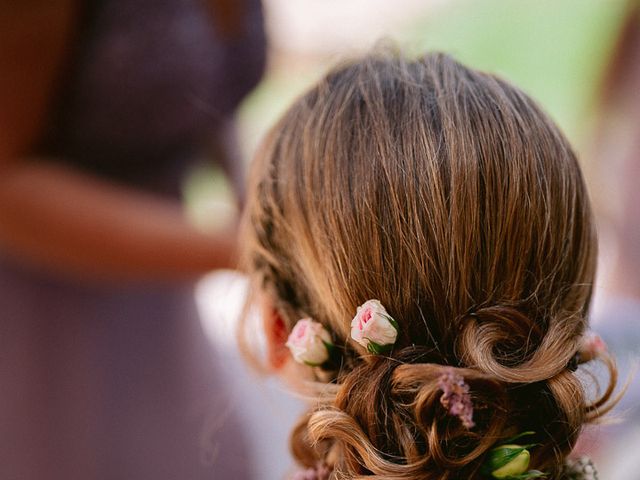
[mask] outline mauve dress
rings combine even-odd
[[[224,361],[217,358],[204,336],[195,310],[192,284],[165,282],[105,284],[78,281],[31,268],[0,253],[0,474],[1,480],[134,480],[251,479],[252,466],[233,401],[220,379]],[[227,38],[217,34],[209,7],[199,0],[107,0],[88,3],[83,27],[76,41],[75,55],[58,102],[43,153],[87,171],[135,187],[178,198],[180,178],[200,148],[229,117],[241,99],[258,82],[264,66],[265,45],[262,13],[258,0],[243,1],[243,21],[238,34]]]

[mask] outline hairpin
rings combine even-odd
[[[310,366],[320,366],[329,360],[334,347],[330,333],[322,324],[311,319],[307,318],[298,321],[291,332],[285,345],[289,348],[295,361]]]
[[[532,431],[527,431],[506,440],[504,444],[499,445],[490,450],[486,459],[481,469],[481,473],[492,478],[510,480],[527,480],[536,478],[547,477],[546,473],[536,470],[529,470],[530,455],[529,448],[536,446],[536,444],[519,445],[513,443],[516,439],[536,434]]]
[[[351,338],[366,349],[370,354],[380,354],[389,351],[396,342],[399,328],[397,323],[388,313],[382,304],[378,300],[372,299],[366,302],[357,308],[357,312],[351,323]]]
[[[440,398],[440,402],[450,415],[458,417],[467,429],[472,429],[475,425],[472,418],[473,416],[473,406],[469,390],[469,386],[461,375],[457,374],[450,366],[440,377],[438,381],[438,387],[443,393]]]

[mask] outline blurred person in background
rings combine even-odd
[[[604,216],[613,235],[616,255],[604,287],[610,296],[616,296],[622,307],[628,307],[636,317],[640,312],[640,209],[640,191],[637,187],[637,182],[640,177],[640,1],[633,0],[629,5],[609,62],[604,73],[599,100],[599,110],[600,116],[595,138],[594,160],[600,164],[603,192],[596,192],[603,197],[602,202],[605,206]]]
[[[233,226],[212,235],[195,230],[184,218],[179,201],[180,178],[198,155],[208,148],[238,187],[242,184],[241,165],[234,156],[232,117],[235,108],[262,76],[265,52],[262,11],[258,0],[39,0],[24,2],[4,2],[0,11],[0,394],[0,476],[4,479],[249,479],[251,466],[235,413],[229,406],[210,347],[202,334],[193,299],[193,279],[205,271],[232,266],[236,239]]]
[[[607,467],[602,476],[613,480],[639,478],[640,462],[637,457],[628,455],[628,445],[640,445],[640,382],[636,367],[640,350],[640,331],[637,326],[640,321],[640,190],[637,185],[640,178],[640,1],[632,0],[629,4],[609,61],[606,66],[598,99],[598,117],[591,156],[599,179],[594,193],[601,210],[601,229],[604,233],[605,250],[613,251],[611,265],[606,265],[597,292],[593,318],[595,327],[619,360],[622,379],[631,378],[627,392],[617,408],[617,415],[622,422],[601,428],[599,433],[605,437],[597,454],[603,459],[599,462]],[[586,448],[592,447],[589,435],[584,443]]]

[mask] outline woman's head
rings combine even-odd
[[[533,466],[553,472],[573,444],[582,424],[598,414],[597,407],[588,405],[580,382],[567,367],[583,334],[595,270],[596,240],[587,193],[574,153],[560,131],[527,95],[499,78],[464,67],[446,55],[434,54],[412,61],[387,53],[370,56],[332,71],[294,104],[270,133],[255,162],[247,214],[246,245],[250,272],[284,330],[289,332],[298,319],[309,316],[329,329],[341,355],[339,368],[317,376],[332,382],[331,393],[301,424],[294,434],[294,453],[308,465],[320,457],[348,477],[376,474],[386,478],[474,478],[484,455],[496,441],[528,429],[536,432]],[[358,306],[372,297],[380,300],[399,325],[399,337],[390,355],[372,356],[350,338],[350,322]],[[437,381],[446,365],[459,370],[470,386],[476,414],[475,427],[469,430],[441,411]]]

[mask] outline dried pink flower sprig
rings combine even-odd
[[[291,480],[329,480],[331,473],[331,469],[327,465],[323,463],[319,463],[316,467],[298,471],[293,476]]]
[[[473,406],[468,386],[461,375],[457,374],[452,368],[447,368],[438,380],[438,387],[443,393],[440,398],[440,402],[450,415],[458,417],[464,426],[469,429],[474,427],[473,416]]]

